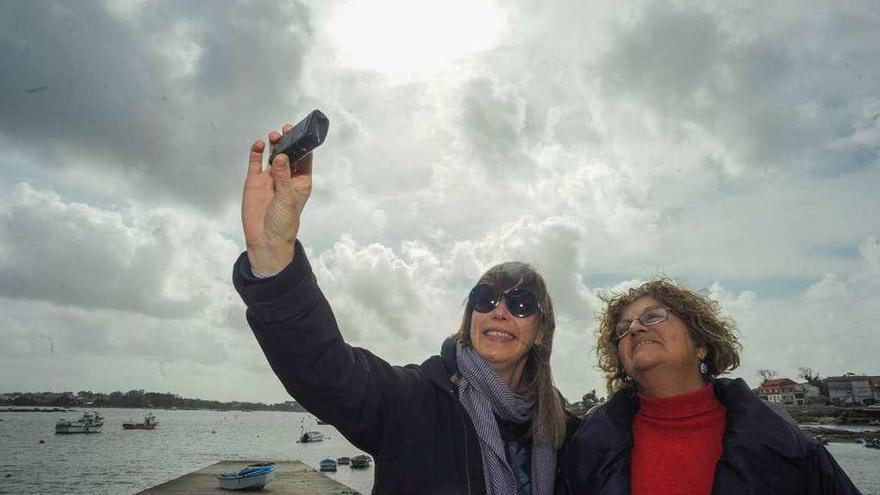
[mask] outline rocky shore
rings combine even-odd
[[[801,430],[810,435],[823,437],[831,442],[840,443],[859,443],[866,438],[880,438],[880,430],[862,431],[850,431],[841,429],[810,425],[800,425]]]

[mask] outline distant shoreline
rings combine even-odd
[[[174,410],[189,411],[242,412],[281,412],[302,413],[311,414],[307,411],[282,410],[230,409],[194,408],[185,408],[179,407],[173,408],[130,407],[114,406],[82,406],[70,408],[49,407],[16,406],[18,407],[10,407],[0,408],[0,413],[11,412],[73,412],[86,410],[105,409],[155,410],[174,411]]]
[[[72,412],[76,409],[60,408],[56,407],[50,408],[30,407],[29,409],[27,406],[23,406],[20,408],[10,408],[0,409],[0,412]]]
[[[126,392],[116,391],[108,393],[82,391],[75,393],[71,391],[61,392],[16,392],[0,394],[0,407],[47,408],[113,408],[140,409],[224,410],[255,411],[259,410],[276,411],[305,412],[305,408],[294,400],[270,404],[259,402],[235,401],[223,401],[182,397],[173,393],[150,392],[139,389]]]

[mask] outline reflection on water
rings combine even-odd
[[[122,421],[143,416],[143,410],[103,409],[102,413],[106,418],[102,433],[87,435],[54,435],[54,425],[58,418],[77,417],[77,413],[0,413],[0,486],[1,493],[130,494],[222,460],[300,460],[316,468],[322,458],[361,454],[331,426],[317,426],[312,416],[295,413],[271,412],[154,411],[161,426],[154,431],[122,430]],[[869,449],[857,444],[831,444],[828,448],[864,494],[880,495],[880,450]],[[366,494],[372,487],[373,469],[357,472],[341,465],[339,471],[328,475]],[[322,430],[328,439],[314,444],[296,444],[302,418],[309,418],[309,428]]]

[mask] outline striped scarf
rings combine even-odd
[[[516,477],[507,459],[504,443],[501,438],[496,415],[503,420],[522,424],[532,420],[534,404],[511,391],[492,368],[482,359],[472,347],[458,341],[456,358],[461,378],[458,384],[460,401],[471,418],[480,441],[487,495],[505,495],[518,493]],[[553,491],[556,463],[556,452],[552,446],[533,443],[531,465],[531,494],[536,495],[550,495]]]

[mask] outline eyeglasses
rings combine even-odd
[[[650,326],[658,324],[667,320],[672,309],[667,307],[655,307],[645,311],[634,320],[621,320],[614,326],[614,337],[616,341],[619,341],[629,334],[633,321],[638,321],[644,326]]]
[[[468,298],[469,302],[474,309],[481,313],[487,313],[491,311],[499,305],[503,298],[506,302],[507,308],[511,314],[519,318],[524,318],[541,311],[541,307],[535,294],[530,290],[524,287],[518,286],[503,292],[498,290],[492,286],[487,284],[477,284],[470,292]]]

